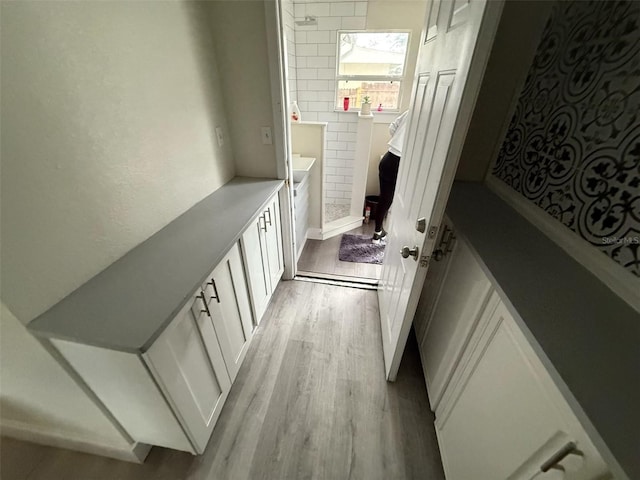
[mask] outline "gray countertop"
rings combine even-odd
[[[460,233],[467,238],[496,282],[503,291],[542,350],[597,432],[629,478],[640,479],[640,315],[585,268],[483,185],[468,183],[455,183],[446,212]]]
[[[112,349],[136,353],[146,351],[217,264],[230,249],[260,210],[266,207],[268,199],[282,187],[283,181],[277,180],[236,177],[197,204],[41,315],[29,323],[28,328],[38,336],[59,338]]]

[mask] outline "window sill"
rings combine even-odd
[[[371,113],[373,117],[373,123],[375,124],[379,123],[388,124],[392,123],[401,113],[399,110],[385,110],[381,112],[376,111],[372,111]],[[335,109],[333,113],[344,114],[359,114],[361,109],[351,109],[347,111]]]
[[[380,112],[376,110],[372,110],[371,112],[374,116],[381,115],[395,115],[396,117],[402,112],[399,110],[386,109]],[[356,114],[360,113],[361,109],[349,109],[347,112],[342,109],[334,109],[333,113],[350,114]]]

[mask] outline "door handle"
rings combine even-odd
[[[419,249],[418,246],[414,246],[413,248],[409,248],[408,246],[404,246],[400,251],[400,253],[405,259],[411,256],[413,257],[416,262],[418,258]]]
[[[269,207],[266,211],[265,209],[265,214],[268,214],[268,221],[265,216],[265,227],[267,222],[268,222],[269,226],[272,226],[272,224],[270,208]]]
[[[267,230],[267,226],[265,216],[264,214],[258,218],[258,221],[259,229],[264,231],[265,233]],[[261,219],[264,223],[264,225],[261,225],[260,221]]]

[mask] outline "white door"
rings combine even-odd
[[[405,143],[388,232],[386,252],[379,290],[379,299],[386,375],[388,380],[395,379],[425,276],[428,263],[435,241],[455,172],[464,139],[502,8],[503,1],[472,0],[435,0],[431,5],[422,45],[419,53],[414,93]],[[426,226],[418,231],[417,220],[423,218]],[[406,246],[405,259],[399,252]]]

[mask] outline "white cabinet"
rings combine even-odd
[[[278,194],[271,198],[265,211],[267,228],[265,234],[268,257],[271,291],[274,291],[284,271],[284,267],[280,213]]]
[[[436,429],[440,445],[446,476],[448,480],[545,479],[590,480],[609,478],[606,465],[584,431],[504,304],[497,301],[476,328],[457,370],[436,412]]]
[[[141,251],[116,274],[97,282],[104,287],[87,289],[82,304],[100,309],[106,304],[123,308],[111,308],[100,323],[87,321],[82,335],[76,335],[77,328],[57,325],[58,316],[51,314],[52,321],[57,327],[42,333],[51,351],[62,364],[95,395],[96,403],[111,415],[135,442],[197,453],[203,453],[249,347],[255,324],[259,321],[284,270],[279,200],[280,181],[261,181],[244,179],[230,184],[218,197],[220,201],[197,207],[193,215],[181,218],[154,243],[140,247]],[[80,316],[76,303],[61,317],[64,323],[72,315]],[[142,297],[137,293],[149,287],[153,283],[156,293]],[[214,218],[220,202],[227,207],[219,218]],[[240,231],[252,216],[257,216],[246,232]],[[145,282],[130,279],[132,272],[140,273]],[[104,301],[105,286],[110,293],[109,302]],[[221,258],[217,265],[211,265],[213,258]],[[231,222],[230,231],[221,230]],[[213,267],[212,271],[202,281],[203,275]],[[63,331],[59,337],[49,332]]]
[[[308,173],[298,182],[294,184],[294,209],[295,217],[296,239],[296,252],[297,258],[299,258],[305,245],[307,232],[309,225],[310,185],[310,176]]]
[[[251,308],[245,274],[239,247],[237,242],[149,348],[142,354],[117,351],[52,338],[51,343],[78,373],[125,429],[136,441],[196,453],[203,453],[225,401],[247,351],[253,331]]]
[[[258,325],[265,311],[284,270],[279,202],[277,193],[269,201],[266,208],[262,211],[247,230],[243,233],[241,241],[244,260],[252,301],[254,317]]]
[[[434,261],[430,268],[416,316],[416,330],[431,407],[435,411],[446,387],[474,328],[478,321],[492,290],[490,282],[473,256],[466,241],[455,237],[452,227],[448,222],[443,230],[439,252],[432,257],[441,257],[439,261]]]
[[[231,383],[212,321],[203,307],[201,290],[179,312],[146,352],[141,354],[118,351],[52,338],[51,343],[82,378],[135,441],[196,453],[203,452],[230,389]]]
[[[414,322],[430,401],[436,419],[435,424],[446,477],[450,480],[602,480],[611,478],[606,465],[518,324],[485,271],[469,243],[458,232],[454,248],[451,222],[447,220],[439,250],[446,254],[433,263],[428,275]]]
[[[231,382],[211,319],[204,309],[200,312],[201,297],[194,302],[198,309],[199,314],[194,318],[191,305],[187,304],[179,314],[143,356],[148,366],[190,439],[197,453],[203,453],[231,386]]]
[[[206,283],[205,295],[208,300],[208,312],[213,323],[228,372],[232,381],[236,378],[238,371],[247,351],[253,332],[252,316],[246,281],[239,248],[236,244],[209,276]],[[206,295],[212,288],[213,292]]]

